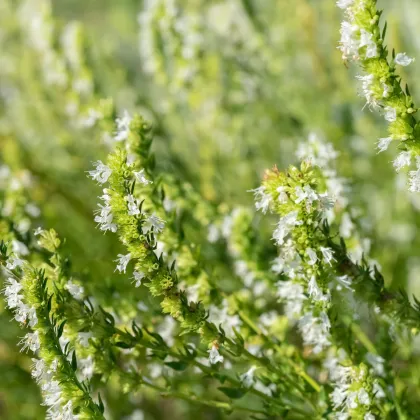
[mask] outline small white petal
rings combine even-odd
[[[402,66],[407,66],[411,64],[411,63],[415,61],[415,59],[408,56],[407,55],[406,53],[398,53],[395,58],[395,63]]]

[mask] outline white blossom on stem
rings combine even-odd
[[[112,170],[100,160],[97,161],[92,164],[95,168],[95,170],[88,171],[89,177],[101,184],[103,184],[108,181],[108,179],[112,173]]]
[[[142,285],[142,280],[144,279],[145,275],[143,272],[135,271],[133,272],[135,287],[140,287],[141,283]]]
[[[118,263],[115,272],[117,269],[120,273],[123,272],[125,273],[128,264],[131,259],[131,255],[130,253],[126,255],[120,254],[118,254],[118,258],[115,261]]]
[[[408,166],[411,164],[411,152],[407,151],[402,151],[396,158],[393,162],[393,165],[397,172],[399,172],[403,167]]]
[[[223,356],[219,354],[218,348],[216,345],[212,345],[212,347],[209,351],[208,349],[209,356],[209,360],[210,364],[212,364],[223,363],[224,359],[224,357]]]
[[[127,111],[124,111],[123,116],[116,119],[116,123],[117,127],[116,131],[114,135],[114,139],[118,142],[127,140],[130,130],[131,117]]]
[[[143,226],[143,229],[144,233],[147,233],[153,229],[154,233],[159,233],[163,231],[166,222],[155,214],[154,212],[152,215],[147,217]]]
[[[134,171],[133,173],[138,182],[144,185],[152,184],[154,182],[152,181],[147,179],[145,175],[145,171],[146,170],[142,169],[139,171]]]
[[[265,215],[270,205],[272,199],[271,194],[268,194],[264,186],[261,186],[257,188],[249,191],[254,193],[255,205],[257,211],[262,211]]]
[[[415,58],[408,57],[406,53],[398,53],[395,57],[395,63],[402,66],[407,66],[411,64],[411,63],[415,61]]]

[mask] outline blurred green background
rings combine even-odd
[[[224,0],[151,0],[147,2],[128,0],[94,0],[26,1],[0,0],[0,160],[14,171],[29,170],[34,178],[28,193],[41,210],[40,225],[53,228],[66,239],[76,272],[94,282],[91,286],[100,301],[108,298],[116,288],[130,287],[129,280],[113,274],[115,256],[119,250],[112,240],[95,229],[92,213],[96,205],[98,190],[85,174],[93,161],[105,156],[108,148],[98,129],[79,122],[104,98],[113,98],[118,110],[139,111],[154,124],[156,139],[153,146],[159,170],[190,182],[206,200],[216,206],[220,204],[252,206],[253,196],[246,191],[257,186],[265,169],[276,164],[282,168],[296,161],[294,154],[298,143],[314,131],[328,139],[340,153],[339,170],[351,183],[350,201],[362,212],[371,240],[371,256],[380,263],[387,284],[396,289],[402,287],[420,297],[420,254],[416,228],[419,223],[420,198],[406,192],[404,174],[396,175],[391,164],[395,149],[378,155],[374,146],[379,137],[385,136],[385,128],[381,118],[365,109],[355,77],[356,69],[345,65],[337,48],[341,14],[332,0]],[[39,393],[30,376],[30,359],[18,352],[17,343],[22,334],[0,300],[0,419],[41,419],[44,415]],[[398,51],[420,58],[420,2],[413,0],[381,1],[388,24],[387,43]],[[68,79],[66,83],[51,82],[51,69],[34,41],[37,35],[44,35],[57,60],[71,62],[71,48],[66,46],[64,35],[75,21],[80,22],[79,54],[83,62],[78,68],[67,67],[63,72]],[[141,404],[148,418],[218,418],[214,411],[183,410],[182,404],[174,411],[172,403],[145,399]],[[123,418],[134,411],[140,400],[136,397],[122,401],[111,401],[112,418]],[[416,101],[420,104],[420,94],[416,84],[420,65],[420,60],[402,72]],[[84,88],[75,86],[82,80]]]

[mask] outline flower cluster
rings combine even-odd
[[[379,401],[385,399],[385,393],[377,379],[373,379],[369,374],[368,367],[362,363],[360,366],[355,367],[337,366],[335,374],[337,379],[335,388],[331,396],[335,409],[341,412],[337,418],[344,420],[350,418],[368,420],[373,420],[376,418],[371,409],[373,406],[372,396]]]
[[[103,419],[103,409],[94,403],[87,390],[76,377],[77,362],[73,353],[73,363],[68,360],[68,351],[60,347],[60,338],[62,334],[64,323],[60,326],[56,324],[54,317],[50,317],[52,296],[49,296],[47,289],[47,280],[42,271],[34,268],[25,260],[16,266],[14,257],[7,254],[7,248],[2,248],[2,255],[8,262],[10,273],[7,286],[4,291],[8,305],[15,313],[15,317],[23,326],[27,326],[31,329],[21,341],[22,351],[31,351],[38,357],[34,360],[32,375],[41,388],[44,403],[48,408],[48,416],[52,418],[75,419]],[[89,379],[91,375],[84,375],[84,379]]]
[[[139,281],[148,287],[152,295],[161,298],[161,306],[164,312],[170,314],[181,322],[181,327],[187,331],[199,332],[208,343],[212,343],[219,338],[219,334],[213,324],[207,323],[205,311],[199,303],[189,303],[185,298],[185,294],[177,290],[178,279],[175,270],[166,266],[162,256],[157,255],[154,251],[158,235],[162,233],[166,222],[155,213],[149,214],[147,210],[148,205],[147,200],[141,203],[135,196],[135,181],[140,180],[140,187],[149,188],[151,183],[145,173],[145,168],[137,169],[138,160],[128,161],[126,148],[130,151],[136,140],[141,142],[146,136],[150,128],[137,116],[129,125],[129,133],[123,136],[127,138],[127,143],[125,149],[118,148],[109,155],[107,165],[96,163],[97,170],[89,173],[92,179],[108,182],[108,187],[105,191],[107,202],[106,215],[112,215],[112,221],[115,225],[114,231],[118,234],[121,241],[127,248],[128,254],[118,256],[116,270],[125,273],[131,260],[135,262],[133,273],[136,284],[140,285]],[[117,133],[127,129],[117,124]],[[105,231],[103,223],[100,228]],[[215,361],[220,359],[210,358]]]
[[[417,122],[414,115],[417,111],[407,86],[404,92],[400,80],[396,72],[397,66],[409,66],[415,59],[408,57],[406,53],[392,53],[392,59],[388,61],[388,52],[384,42],[386,24],[383,32],[380,28],[380,20],[381,12],[376,9],[376,0],[354,0],[352,1],[338,1],[337,6],[344,10],[347,20],[342,22],[340,47],[344,60],[351,59],[357,61],[365,74],[357,77],[362,81],[362,91],[368,105],[371,109],[380,111],[388,123],[388,136],[378,140],[378,152],[386,151],[391,142],[400,141],[401,152],[394,161],[394,167],[398,171],[405,167],[410,166],[413,157],[418,157],[418,135]],[[419,192],[420,178],[417,171],[410,171],[409,191]]]
[[[276,273],[286,275],[288,279],[278,282],[278,297],[286,303],[286,311],[292,320],[299,319],[299,327],[306,344],[313,346],[314,353],[319,353],[330,345],[330,321],[328,315],[330,304],[330,294],[327,287],[328,281],[328,268],[334,258],[331,248],[317,244],[315,230],[325,217],[325,212],[329,207],[329,199],[326,193],[319,194],[314,190],[315,185],[310,163],[303,162],[300,172],[296,167],[291,167],[287,174],[282,174],[276,169],[267,173],[262,187],[270,197],[270,203],[280,217],[273,234],[273,240],[279,246],[280,254],[273,263],[273,269]],[[257,200],[261,190],[256,191]]]
[[[371,226],[363,214],[384,209],[382,193],[371,191],[376,179],[362,183],[358,175],[351,189],[350,171],[380,169],[378,161],[352,161],[364,147],[361,137],[337,151],[314,132],[297,149],[298,166],[267,171],[261,186],[254,189],[255,203],[245,191],[254,185],[256,168],[280,152],[276,141],[261,142],[283,132],[279,167],[287,166],[293,140],[314,127],[328,131],[337,146],[341,134],[359,135],[363,120],[350,124],[347,93],[325,94],[344,87],[345,78],[335,77],[335,59],[307,49],[317,31],[312,18],[323,18],[312,2],[278,2],[276,14],[267,2],[145,0],[138,17],[140,61],[123,51],[134,32],[119,30],[126,6],[113,2],[110,26],[103,43],[95,41],[97,26],[85,33],[81,22],[63,22],[66,12],[49,0],[0,1],[1,44],[0,139],[2,144],[0,174],[0,284],[6,303],[0,306],[0,321],[14,319],[1,339],[7,358],[15,346],[18,326],[25,330],[15,368],[23,378],[33,377],[49,418],[70,419],[118,418],[136,420],[162,415],[158,397],[170,397],[172,414],[186,417],[197,416],[186,404],[199,404],[201,417],[245,416],[255,418],[370,420],[413,418],[417,416],[419,301],[389,287],[405,282],[403,269],[417,240],[406,255],[381,256],[384,270],[370,257],[379,250],[376,232],[389,226]],[[398,143],[399,153],[393,162],[396,172],[408,172],[410,192],[420,192],[420,154],[416,105],[397,74],[415,61],[405,53],[388,53],[375,0],[335,0],[345,15],[339,48],[345,61],[355,60],[364,72],[357,77],[368,108],[383,115],[390,132],[377,142],[378,153]],[[299,26],[286,43],[284,33],[293,30],[293,20],[279,21],[278,16],[289,16],[298,6]],[[300,47],[292,60],[287,59],[290,39]],[[137,113],[141,110],[154,121],[155,130]],[[41,226],[54,225],[66,239]],[[92,220],[92,196],[100,198]],[[398,201],[404,215],[411,214],[405,203]],[[111,42],[116,29],[121,42]],[[148,85],[147,92],[132,87]]]
[[[273,268],[279,275],[286,276],[287,280],[279,280],[278,285],[278,296],[285,305],[286,313],[292,322],[298,321],[298,326],[305,344],[312,347],[313,352],[317,354],[333,348],[333,343],[340,345],[340,339],[337,333],[337,319],[332,320],[331,315],[334,309],[331,287],[341,272],[338,268],[341,258],[330,245],[325,234],[325,224],[327,220],[327,213],[333,202],[329,197],[327,192],[318,192],[323,178],[321,168],[313,167],[311,161],[303,161],[300,169],[291,166],[286,173],[279,172],[276,168],[267,172],[263,184],[264,190],[271,195],[270,208],[281,216],[273,235],[273,239],[280,249],[280,256],[274,261]],[[338,418],[375,418],[372,412],[384,395],[374,375],[370,373],[364,365],[357,362],[357,358],[345,357],[346,366],[337,361],[332,365],[343,374],[334,373],[336,380],[331,398]],[[346,284],[353,284],[350,279]]]

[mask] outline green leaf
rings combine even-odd
[[[63,332],[65,324],[66,324],[67,320],[64,320],[59,326],[57,330],[57,338],[60,338]]]
[[[102,414],[104,413],[104,406],[100,393],[98,393],[98,403],[99,409]]]
[[[227,375],[222,374],[217,372],[213,373],[212,376],[218,380],[221,384],[224,384],[227,378],[228,378]]]
[[[76,371],[77,369],[77,364],[76,351],[74,351],[72,357],[71,365],[73,370]]]
[[[117,342],[114,344],[118,347],[126,349],[132,348],[133,346],[134,345],[123,342]]]
[[[188,367],[188,363],[181,361],[173,361],[171,362],[166,362],[165,365],[166,365],[177,371],[183,371]]]
[[[247,390],[242,388],[234,388],[222,387],[217,388],[227,396],[232,399],[239,399],[243,397],[246,394]]]

